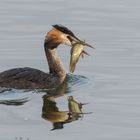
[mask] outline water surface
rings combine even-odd
[[[94,112],[91,114],[84,114],[83,117],[69,123],[64,123],[63,128],[52,131],[53,127],[53,124],[42,116],[45,97],[48,95],[48,92],[25,91],[18,91],[14,90],[5,92],[0,94],[0,139],[5,140],[17,140],[21,139],[26,140],[57,139],[66,140],[78,139],[99,140],[139,140],[140,136],[140,93],[140,63],[140,15],[140,0],[97,0],[76,1],[60,0],[59,1],[53,0],[0,0],[0,70],[1,71],[16,67],[24,67],[26,66],[36,68],[44,71],[48,71],[48,67],[46,61],[43,48],[43,43],[46,32],[50,30],[52,24],[62,24],[70,28],[79,38],[84,39],[89,43],[95,45],[95,50],[86,49],[91,55],[90,57],[86,57],[78,63],[76,70],[74,74],[79,76],[80,81],[72,81],[69,85],[57,92],[53,105],[61,111],[68,111],[68,97],[73,96],[74,100],[80,103],[89,103],[82,107],[82,112]],[[69,72],[69,58],[70,48],[66,46],[61,45],[58,50],[67,72]],[[80,77],[82,76],[87,78]]]

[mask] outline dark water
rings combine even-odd
[[[84,1],[52,0],[0,0],[0,71],[16,67],[22,67],[26,66],[36,68],[48,72],[48,68],[43,50],[43,43],[46,32],[50,30],[52,24],[60,23],[70,28],[79,38],[84,39],[89,43],[95,45],[95,50],[86,49],[92,55],[80,61],[77,66],[74,74],[78,76],[70,76],[69,82],[64,84],[63,87],[55,91],[24,91],[10,90],[0,94],[0,140],[36,140],[53,139],[70,140],[74,139],[103,140],[140,140],[140,85],[140,34],[140,0],[88,0]],[[71,95],[79,103],[89,103],[82,106],[82,112],[90,114],[72,116],[72,119],[64,123],[65,118],[69,110],[68,99]],[[67,71],[69,72],[69,57],[70,48],[66,46],[61,46],[58,50]],[[52,110],[58,113],[54,115],[63,116],[59,122],[54,124],[53,115],[48,116]],[[49,93],[54,95],[48,97]],[[57,129],[52,131],[55,127]]]

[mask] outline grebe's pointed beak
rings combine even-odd
[[[75,36],[72,36],[68,35],[67,37],[71,42],[72,44],[76,42],[79,42],[85,46],[95,49],[94,47],[87,43],[81,40]]]

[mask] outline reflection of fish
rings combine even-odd
[[[82,109],[81,111],[82,108],[82,105],[84,104],[79,103],[73,99],[73,96],[69,96],[68,99],[68,101],[69,111],[73,113],[82,113]]]
[[[71,53],[70,66],[70,72],[72,72],[73,73],[75,69],[76,65],[76,64],[78,61],[80,56],[84,57],[83,56],[83,54],[89,55],[88,54],[88,53],[84,51],[85,44],[84,46],[83,43],[77,42],[73,44],[71,49]]]

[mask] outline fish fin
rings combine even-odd
[[[82,53],[86,55],[90,56],[87,52],[83,50]]]
[[[81,57],[84,58],[84,55],[81,51]]]

